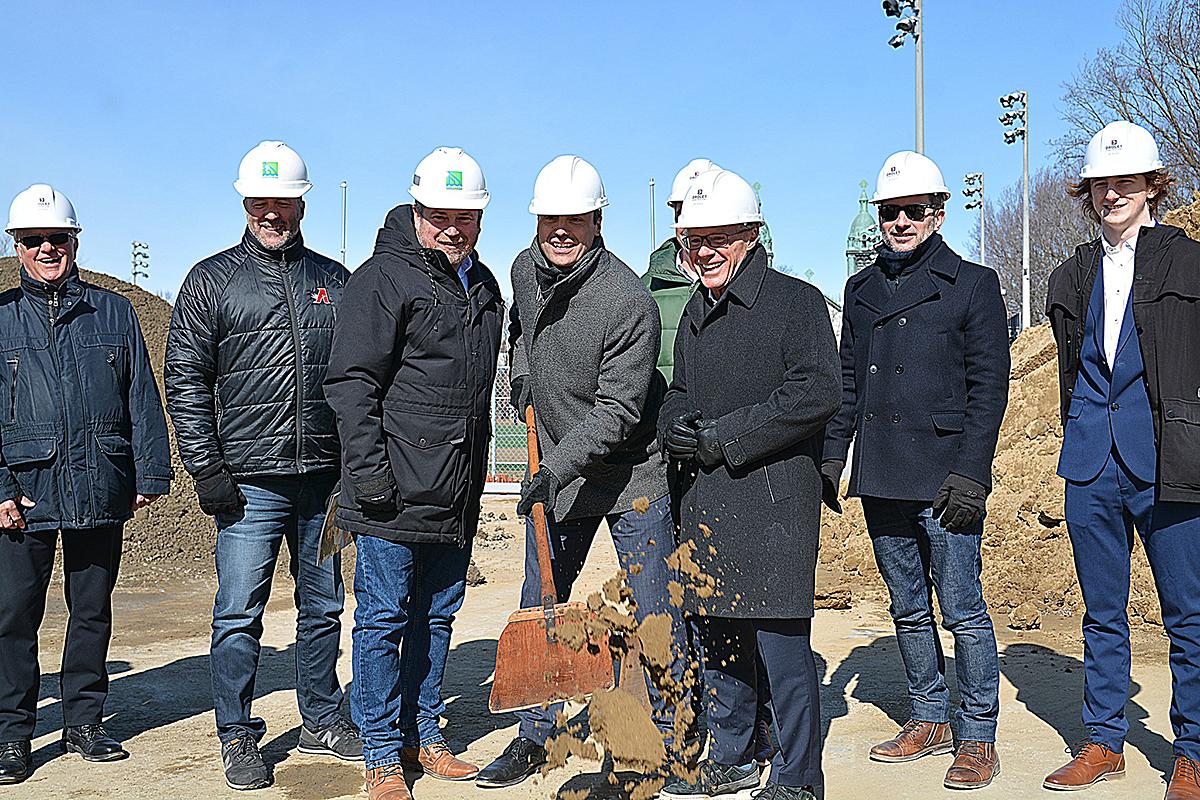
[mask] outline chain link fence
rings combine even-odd
[[[526,467],[526,427],[518,418],[510,403],[510,370],[506,353],[501,353],[494,386],[491,407],[493,436],[490,444],[486,492],[494,493],[518,493]]]

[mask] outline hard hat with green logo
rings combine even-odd
[[[82,230],[78,223],[74,207],[70,200],[63,194],[55,190],[49,184],[35,184],[17,194],[10,206],[6,232],[10,234],[18,230],[63,229],[78,232]]]
[[[428,208],[458,210],[481,210],[487,206],[490,199],[484,175],[478,163],[460,147],[439,147],[420,161],[414,172],[409,193],[417,202]]]
[[[239,177],[234,183],[235,189],[245,198],[299,198],[312,188],[305,163],[295,151],[281,141],[262,141],[243,157],[239,166]]]
[[[541,216],[567,216],[588,213],[609,205],[600,175],[594,166],[580,157],[573,155],[560,155],[541,169],[535,180],[534,194],[529,207],[530,213]]]

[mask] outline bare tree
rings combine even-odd
[[[1068,168],[1058,166],[1043,168],[1030,176],[1030,252],[1031,320],[1034,324],[1043,320],[1048,277],[1053,270],[1074,252],[1076,246],[1097,236],[1097,226],[1083,212],[1078,201],[1067,194]],[[987,234],[987,265],[998,271],[1010,315],[1020,310],[1022,263],[1022,188],[1019,182],[1006,188],[988,202],[986,212]],[[971,253],[978,253],[979,225],[977,218],[971,234]]]
[[[1065,87],[1063,115],[1072,130],[1055,142],[1061,157],[1078,164],[1092,135],[1114,119],[1128,119],[1147,128],[1154,135],[1164,161],[1180,181],[1174,196],[1167,199],[1170,205],[1200,189],[1200,0],[1127,0],[1115,20],[1125,36],[1119,46],[1100,50]]]

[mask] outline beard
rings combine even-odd
[[[266,249],[272,251],[279,251],[284,249],[295,240],[299,232],[297,228],[283,232],[279,232],[256,225],[250,225],[249,229],[256,240]]]

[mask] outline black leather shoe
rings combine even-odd
[[[0,743],[0,784],[14,784],[22,782],[28,778],[32,770],[29,741],[17,741],[13,742]]]
[[[483,788],[497,788],[515,785],[525,780],[547,761],[547,755],[544,747],[526,738],[518,736],[508,746],[503,753],[476,775],[476,786]]]
[[[87,761],[102,762],[121,760],[129,756],[120,743],[109,736],[101,723],[79,726],[67,727],[63,729],[62,743],[66,751],[78,753]]]

